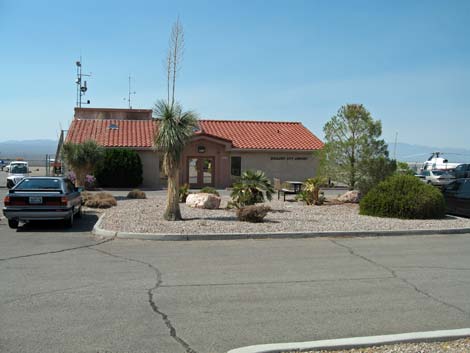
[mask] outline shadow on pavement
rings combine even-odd
[[[73,227],[69,228],[65,226],[64,222],[60,221],[33,221],[25,223],[18,228],[16,232],[63,232],[67,233],[82,232],[91,232],[95,224],[98,220],[100,214],[88,213],[84,213],[81,218],[77,219],[77,217],[74,221]]]

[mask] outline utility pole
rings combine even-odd
[[[134,91],[132,91],[131,86],[131,78],[132,78],[129,74],[128,79],[128,99],[124,98],[122,99],[127,100],[128,104],[128,108],[131,109],[132,109],[131,99],[131,95],[135,95],[137,93]]]
[[[396,156],[397,142],[398,133],[397,131],[395,135],[394,150],[393,159],[396,160]]]
[[[88,74],[83,74],[82,71],[82,62],[81,64],[82,59],[80,55],[80,60],[76,61],[77,73],[76,86],[77,84],[76,102],[76,106],[80,108],[81,108],[82,104],[90,104],[90,100],[86,100],[88,101],[82,103],[82,96],[86,94],[87,88],[87,83],[86,79],[82,84],[82,77],[90,77],[92,73]]]

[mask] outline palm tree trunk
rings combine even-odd
[[[179,167],[171,168],[168,174],[168,185],[167,204],[166,209],[164,215],[164,219],[168,221],[175,221],[182,220],[179,204]]]

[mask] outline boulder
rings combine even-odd
[[[205,193],[193,193],[195,194],[190,194],[187,196],[186,203],[189,207],[197,208],[210,209],[215,209],[219,208],[221,202],[221,198],[213,194]]]
[[[339,196],[338,199],[340,202],[351,203],[358,203],[360,200],[360,192],[356,190],[351,190],[353,191],[349,191]]]

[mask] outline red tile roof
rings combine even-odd
[[[243,149],[270,149],[293,150],[315,150],[323,147],[323,142],[320,140],[299,122],[277,122],[255,121],[237,121],[215,120],[200,120],[200,125],[202,132],[208,135],[231,140],[234,148]]]
[[[200,134],[211,136],[231,141],[233,148],[240,149],[293,150],[315,150],[323,147],[323,143],[299,122],[277,122],[243,121],[207,120],[199,120],[201,130]],[[153,137],[158,123],[153,120],[86,120],[74,119],[69,129],[66,140],[68,142],[80,143],[90,139],[95,140],[99,144],[106,147],[123,147],[148,148],[153,146]],[[117,129],[110,129],[111,124],[117,125]]]
[[[156,128],[156,124],[151,120],[101,120],[75,119],[69,128],[65,142],[81,143],[87,140],[94,140],[100,145],[107,147],[128,147],[147,148],[153,146],[153,138]],[[116,125],[118,129],[111,129],[110,125]]]

